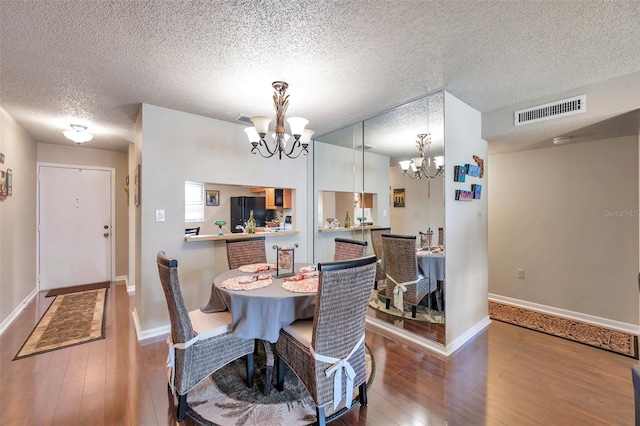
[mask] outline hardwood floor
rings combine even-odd
[[[368,331],[366,340],[374,355],[376,366],[375,380],[368,394],[368,408],[357,407],[331,424],[340,425],[634,425],[634,406],[630,367],[639,361],[533,331],[494,321],[489,327],[447,359]],[[23,425],[176,425],[174,404],[168,394],[165,375],[166,347],[164,336],[138,343],[132,323],[130,301],[124,285],[112,285],[108,298],[106,339],[13,361],[15,355],[52,300],[40,293],[0,338],[0,424],[8,426]]]

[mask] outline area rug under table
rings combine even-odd
[[[287,367],[285,375],[284,390],[280,392],[273,387],[268,395],[263,395],[264,383],[264,354],[260,351],[253,356],[256,367],[253,388],[247,389],[245,381],[245,359],[241,358],[222,368],[204,380],[189,392],[187,398],[188,405],[185,425],[203,424],[208,426],[273,425],[301,426],[314,424],[316,420],[316,409],[311,397],[292,371]],[[374,378],[375,364],[369,348],[365,346],[367,381],[367,388],[370,388]],[[332,406],[325,408],[327,421],[333,420],[348,411],[343,400],[335,411]],[[358,404],[358,390],[356,386],[352,407]]]
[[[555,336],[581,343],[601,349],[638,359],[638,336],[627,333],[576,321],[497,302],[489,301],[489,312],[490,318]]]
[[[107,289],[100,289],[66,294],[57,296],[38,323],[14,359],[15,360],[26,357],[104,338],[105,312]]]

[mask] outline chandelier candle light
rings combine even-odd
[[[280,81],[276,81],[271,84],[275,92],[273,96],[274,105],[276,112],[276,124],[272,142],[266,142],[265,137],[268,132],[268,127],[272,119],[265,116],[253,116],[250,119],[254,126],[245,128],[247,134],[250,142],[253,147],[251,151],[254,154],[258,153],[265,158],[269,158],[277,154],[281,160],[283,154],[290,158],[296,158],[302,153],[307,156],[308,151],[307,149],[314,131],[305,128],[309,120],[299,117],[292,117],[287,120],[289,124],[290,130],[294,138],[294,142],[287,148],[286,144],[289,137],[285,132],[284,118],[288,106],[289,96],[285,94],[288,87],[286,82]],[[294,155],[297,147],[299,149]],[[264,153],[262,148],[267,151]]]
[[[444,156],[437,156],[433,158],[436,169],[435,174],[431,175],[431,157],[429,157],[429,146],[431,143],[431,134],[417,134],[418,139],[416,142],[416,146],[420,154],[420,157],[415,157],[410,160],[405,160],[399,162],[404,174],[413,179],[432,178],[444,175]],[[410,168],[412,172],[408,172]]]

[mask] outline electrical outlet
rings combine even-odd
[[[520,279],[524,279],[525,277],[525,270],[523,269],[517,269],[517,278]]]
[[[156,222],[164,222],[165,220],[165,211],[163,210],[156,210]]]

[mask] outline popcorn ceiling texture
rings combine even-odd
[[[628,1],[497,2],[381,1],[256,0],[238,1],[147,1],[49,0],[34,2],[0,1],[0,105],[39,142],[68,143],[61,134],[70,122],[87,123],[96,137],[91,146],[124,151],[133,138],[134,121],[141,102],[230,121],[238,114],[272,114],[270,82],[283,79],[290,84],[291,101],[288,114],[307,117],[319,136],[442,88],[473,107],[484,112],[637,71],[640,54],[640,2]]]

